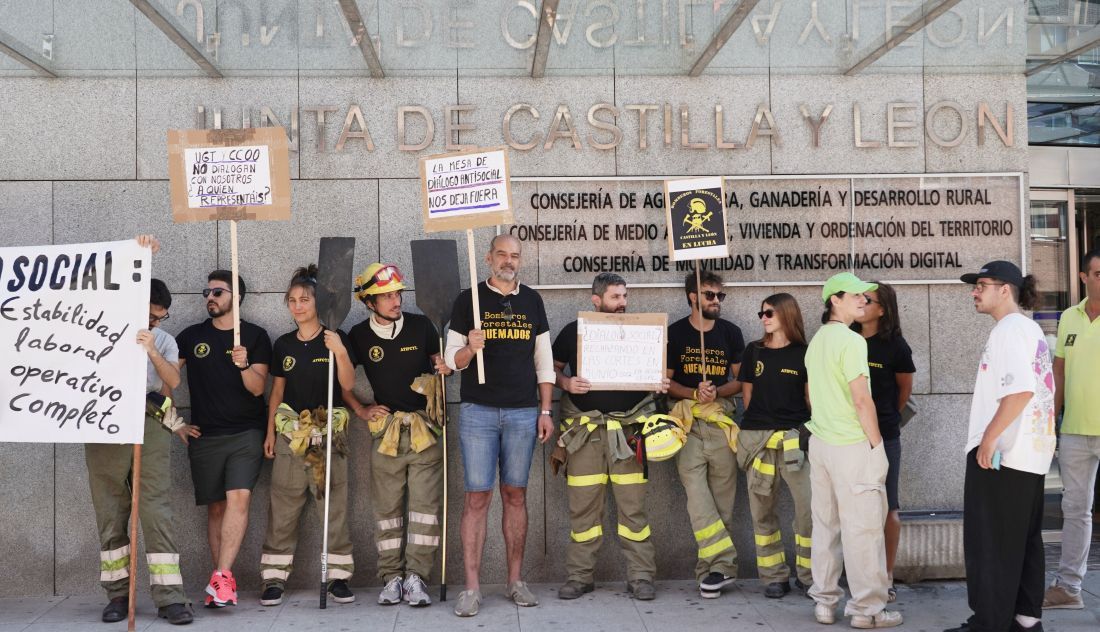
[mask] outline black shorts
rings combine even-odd
[[[263,450],[264,432],[257,429],[229,435],[206,436],[190,439],[188,453],[195,492],[195,505],[205,505],[226,499],[226,491],[243,489],[252,490],[257,482],[264,459]]]
[[[901,456],[901,437],[897,438],[884,440],[884,446],[889,465],[885,484],[888,502],[888,511],[900,510],[899,487]]]

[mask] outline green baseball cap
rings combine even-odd
[[[862,293],[870,291],[874,291],[878,289],[878,284],[864,282],[851,272],[843,272],[832,276],[826,281],[822,291],[822,298],[825,303],[828,303],[829,297],[840,292],[851,293]]]

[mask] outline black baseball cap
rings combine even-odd
[[[980,278],[990,278],[999,280],[1014,285],[1018,287],[1022,287],[1024,280],[1022,273],[1016,265],[1010,262],[1001,260],[997,260],[986,264],[976,273],[965,274],[960,277],[961,281],[968,284],[976,284]]]

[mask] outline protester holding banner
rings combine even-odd
[[[877,288],[864,294],[867,302],[862,316],[858,317],[852,328],[866,339],[871,391],[889,465],[885,483],[888,503],[888,511],[884,533],[886,550],[887,571],[890,582],[888,602],[896,601],[896,591],[893,585],[893,572],[901,531],[899,488],[901,453],[901,435],[902,415],[912,391],[915,369],[911,349],[902,334],[896,294],[892,287],[876,281]]]
[[[846,572],[851,596],[845,607],[845,617],[850,615],[852,628],[894,627],[903,623],[901,613],[885,610],[890,582],[887,576],[883,527],[887,511],[885,486],[888,464],[869,386],[867,345],[861,336],[848,327],[865,313],[866,293],[877,289],[875,284],[864,282],[850,272],[835,274],[826,281],[821,295],[824,302],[823,324],[809,345],[806,356],[812,414],[810,424],[811,502],[813,518],[812,571],[814,583],[809,594],[815,601],[815,619],[820,623],[834,623],[836,607],[844,593],[838,582],[842,571]]]
[[[240,344],[234,346],[231,271],[215,270],[208,275],[207,286],[202,293],[210,319],[186,328],[177,338],[182,366],[187,369],[192,418],[188,451],[196,505],[207,505],[208,540],[214,569],[206,589],[206,607],[220,607],[237,603],[236,581],[231,570],[247,529],[251,492],[257,482],[263,462],[266,414],[263,396],[271,358],[271,343],[266,330],[250,322],[240,321]],[[238,277],[238,300],[243,304],[246,288],[244,278]]]
[[[462,373],[459,427],[466,491],[461,527],[466,583],[454,610],[458,616],[476,616],[481,601],[480,570],[489,505],[498,469],[501,475],[500,491],[503,504],[503,530],[507,562],[507,595],[519,606],[537,606],[539,601],[520,577],[527,530],[526,489],[536,440],[545,444],[553,434],[551,403],[555,379],[548,322],[542,298],[533,290],[517,281],[521,260],[521,243],[515,237],[505,234],[492,239],[487,259],[492,275],[476,286],[481,310],[482,329],[474,328],[472,291],[464,290],[455,301],[445,352],[447,366]],[[485,384],[479,384],[476,366],[469,368],[478,349],[484,351]]]
[[[291,572],[298,538],[299,518],[311,495],[314,499],[320,522],[324,524],[325,450],[332,449],[332,463],[329,524],[328,593],[336,603],[351,603],[355,598],[347,585],[354,568],[351,542],[347,522],[347,432],[348,415],[340,391],[354,388],[354,361],[346,334],[328,329],[320,322],[316,306],[317,266],[311,265],[294,271],[284,298],[297,328],[275,340],[270,371],[274,379],[269,400],[267,434],[264,444],[265,457],[275,460],[272,471],[270,510],[261,560],[261,575],[263,582],[262,605],[270,606],[282,604],[285,583]],[[330,350],[336,363],[337,383],[333,384],[333,409],[330,416],[325,409],[328,399],[328,364]],[[333,446],[324,445],[325,424],[333,423]]]
[[[139,511],[149,570],[152,596],[160,617],[165,618],[172,624],[189,624],[193,619],[190,603],[184,591],[178,552],[171,531],[172,520],[170,499],[171,483],[170,452],[171,430],[182,424],[173,420],[175,412],[166,396],[181,382],[176,341],[158,326],[168,318],[173,297],[162,280],[151,279],[147,328],[138,332],[136,340],[145,350],[148,357],[146,369],[147,412],[145,420]],[[85,444],[85,453],[90,489],[100,540],[100,580],[110,599],[101,616],[103,622],[118,622],[127,618],[129,606],[129,576],[130,556],[136,553],[136,544],[130,541],[128,527],[131,511],[131,491],[129,487],[132,466],[133,446],[129,444]],[[138,236],[138,242],[156,252],[160,245],[152,236]]]
[[[377,528],[378,576],[385,584],[377,603],[387,606],[405,601],[414,607],[432,604],[426,589],[440,541],[443,483],[443,450],[437,438],[442,432],[442,390],[434,371],[451,374],[441,357],[439,334],[431,320],[424,315],[402,312],[403,277],[397,267],[374,262],[355,279],[354,294],[367,307],[369,318],[353,327],[349,333],[353,355],[362,366],[374,393],[375,403],[364,407],[350,390],[342,395],[359,418],[367,421],[378,452],[371,459],[371,499]]]
[[[722,588],[734,582],[737,574],[737,554],[730,535],[736,491],[737,469],[735,454],[737,427],[732,418],[735,408],[732,398],[742,389],[736,378],[745,346],[741,330],[731,322],[720,318],[722,301],[726,298],[721,277],[711,271],[701,272],[698,287],[696,273],[689,273],[685,279],[685,293],[692,313],[668,327],[667,374],[671,379],[669,394],[674,403],[669,415],[680,420],[688,432],[687,441],[677,455],[677,468],[687,496],[687,508],[698,549],[698,559],[695,570],[702,598],[718,598]],[[705,339],[705,371],[700,345],[700,331]]]
[[[757,556],[758,575],[765,586],[764,595],[769,598],[781,598],[790,591],[790,569],[786,558],[778,517],[780,478],[786,483],[794,504],[795,586],[805,593],[812,584],[811,561],[812,519],[810,505],[810,469],[800,442],[800,431],[810,418],[805,361],[806,343],[802,313],[794,297],[785,292],[765,297],[758,313],[764,332],[763,338],[747,345],[739,373],[745,410],[737,440],[737,459],[739,467],[745,471]]]
[[[654,581],[656,573],[655,550],[645,509],[646,476],[627,439],[655,408],[653,394],[646,391],[592,391],[590,381],[578,375],[578,322],[574,321],[565,326],[554,341],[553,354],[558,387],[563,391],[560,403],[562,419],[556,454],[564,454],[571,528],[566,554],[567,581],[557,590],[560,599],[575,599],[593,590],[596,557],[602,542],[606,492],[609,482],[614,495],[618,518],[617,532],[627,561],[627,592],[639,600],[653,600],[656,596]],[[601,273],[593,279],[591,301],[596,310],[603,313],[624,313],[627,306],[626,280],[614,273]]]

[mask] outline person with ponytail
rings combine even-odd
[[[835,610],[844,593],[838,582],[842,571],[846,572],[851,596],[843,610],[854,628],[894,627],[904,622],[900,612],[886,610],[889,582],[886,570],[884,527],[887,511],[885,488],[888,463],[870,389],[866,341],[849,327],[866,312],[866,293],[879,289],[876,284],[864,282],[850,272],[836,274],[826,281],[821,295],[824,302],[823,324],[810,343],[806,357],[812,415],[807,427],[812,434],[809,444],[813,536],[811,561],[813,585],[808,594],[815,600],[815,621],[825,624],[835,623]]]
[[[742,397],[745,409],[737,439],[737,464],[746,474],[750,510],[756,547],[758,576],[765,585],[764,595],[769,598],[781,598],[790,591],[791,569],[785,554],[778,515],[780,478],[786,483],[794,503],[795,585],[804,594],[812,585],[811,564],[811,545],[812,523],[810,504],[810,469],[799,443],[800,429],[810,418],[808,403],[805,358],[807,347],[801,310],[795,298],[786,292],[765,297],[758,313],[764,336],[746,347],[738,378],[742,385]]]
[[[852,327],[866,339],[871,390],[889,467],[885,483],[888,502],[888,512],[884,529],[885,537],[887,573],[891,584],[888,590],[888,602],[896,601],[896,593],[893,583],[893,574],[901,530],[899,490],[901,451],[901,413],[908,401],[913,387],[913,376],[916,370],[912,357],[912,351],[902,334],[896,294],[892,286],[876,281],[878,288],[867,292],[864,314],[856,319]]]
[[[969,419],[964,490],[964,551],[969,605],[974,615],[951,632],[968,632],[1032,630],[1041,632],[1041,608],[1044,596],[1045,564],[1042,528],[1045,476],[1050,467],[1055,448],[1055,384],[1050,349],[1040,326],[1020,311],[1034,309],[1039,303],[1034,276],[1024,276],[1016,265],[1007,261],[992,261],[977,272],[961,276],[963,282],[972,285],[971,295],[977,312],[991,316],[996,323],[980,356]]]
[[[329,520],[328,585],[329,596],[337,603],[350,603],[356,599],[347,585],[354,568],[351,542],[347,522],[347,425],[349,416],[341,392],[354,389],[355,373],[350,343],[344,331],[330,329],[320,322],[315,297],[318,269],[312,264],[294,271],[284,299],[296,328],[275,340],[270,371],[273,378],[264,451],[267,459],[274,459],[271,483],[271,500],[261,560],[262,605],[273,606],[282,603],[285,584],[293,565],[301,512],[312,495],[320,524],[324,523],[325,449],[332,450]],[[328,404],[328,367],[330,352],[336,363],[332,397],[333,411],[324,411]],[[325,423],[333,423],[333,445],[325,446]]]

